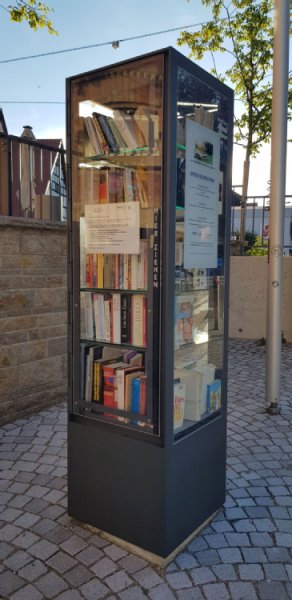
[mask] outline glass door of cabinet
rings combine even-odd
[[[227,166],[227,139],[228,105],[227,99],[185,70],[179,67],[177,83],[177,138],[176,142],[177,170],[175,252],[175,303],[173,348],[174,356],[174,395],[174,436],[179,437],[221,412],[221,396],[223,361],[224,316],[223,312],[224,276],[225,187]]]
[[[73,410],[76,414],[152,434],[159,434],[159,389],[158,356],[160,344],[160,276],[159,265],[161,212],[163,55],[158,55],[90,73],[71,81],[72,190],[73,238],[75,261],[79,263],[79,273],[73,274],[73,302],[78,311],[80,321],[76,321],[74,338],[80,340],[79,349],[74,365],[76,385],[73,394]]]

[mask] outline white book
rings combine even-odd
[[[132,344],[138,346],[143,346],[144,338],[144,299],[143,295],[133,294],[131,300],[131,320],[132,340]]]
[[[112,340],[115,343],[120,344],[121,342],[121,298],[120,294],[114,294],[116,293],[112,294],[112,322],[113,328],[112,326],[113,331]]]
[[[139,255],[135,254],[137,255],[132,254],[130,258],[131,262],[131,289],[135,290],[138,289],[138,257]]]
[[[105,326],[105,341],[110,342],[111,340],[111,317],[110,304],[110,300],[104,300],[104,306]]]
[[[146,275],[147,271],[147,240],[142,239],[141,241],[140,239],[140,253],[137,258],[138,258],[137,281],[137,289],[145,289],[147,286],[147,279]]]
[[[85,337],[88,339],[95,339],[95,330],[94,321],[93,306],[92,295],[91,293],[83,292],[81,297],[81,301],[83,306],[84,312]]]
[[[99,319],[100,339],[102,340],[106,340],[105,327],[105,322],[104,303],[104,298],[103,294],[98,294],[98,302],[99,306],[98,311]]]
[[[93,306],[95,325],[95,337],[98,341],[102,339],[101,335],[100,326],[100,320],[99,309],[100,311],[99,305],[100,307],[99,298],[100,294],[93,294]]]

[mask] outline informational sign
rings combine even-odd
[[[186,154],[184,236],[184,268],[217,268],[218,231],[219,181],[220,151],[220,138],[218,133],[186,118]]]
[[[122,203],[88,205],[85,206],[85,247],[86,253],[123,254],[139,254],[139,247],[140,243],[139,234],[140,225],[139,210],[140,206],[138,202],[124,202]]]

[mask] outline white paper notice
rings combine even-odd
[[[124,254],[139,254],[139,249],[140,241],[139,237],[140,219],[140,204],[136,202],[89,205],[85,205],[85,247],[87,253]]]
[[[218,228],[219,174],[220,139],[219,134],[187,118],[186,123],[186,164],[185,187],[185,218],[184,268],[217,268]]]

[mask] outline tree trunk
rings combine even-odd
[[[250,157],[251,153],[249,145],[246,148],[246,153],[243,170],[243,176],[242,195],[241,210],[240,233],[240,254],[244,254],[245,235],[246,215],[246,209],[248,190],[249,177],[250,167]]]

